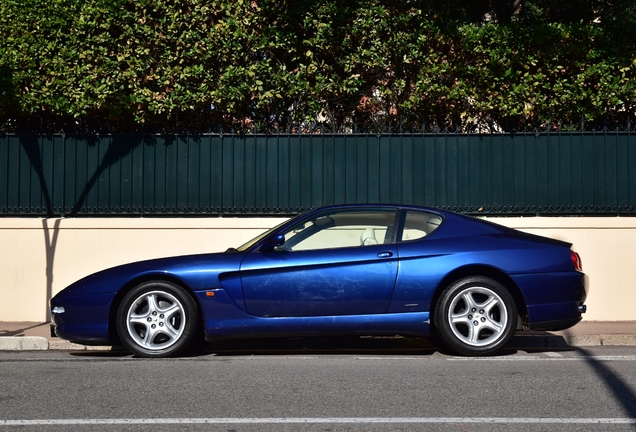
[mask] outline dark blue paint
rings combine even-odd
[[[398,263],[390,257],[380,258],[377,253],[395,253],[395,245],[376,245],[374,246],[292,252],[259,252],[248,254],[241,265],[241,276],[247,311],[252,315],[265,317],[310,316],[330,316],[387,313],[395,283]]]

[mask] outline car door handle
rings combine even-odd
[[[394,254],[390,251],[382,251],[384,252],[380,252],[376,255],[380,258],[386,258],[394,256],[392,255]]]

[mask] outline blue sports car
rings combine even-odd
[[[163,357],[179,355],[201,337],[210,342],[230,338],[332,335],[394,335],[429,336],[434,330],[450,349],[461,355],[485,355],[499,350],[517,330],[561,330],[577,324],[586,308],[586,276],[582,273],[581,260],[568,243],[521,232],[475,218],[435,209],[411,206],[366,204],[323,207],[299,216],[269,230],[245,244],[225,252],[157,259],[124,265],[95,273],[65,288],[50,300],[54,332],[61,338],[87,345],[122,345],[141,357]]]

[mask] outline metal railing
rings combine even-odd
[[[323,130],[319,133],[238,133],[164,134],[7,134],[0,137],[0,216],[195,216],[248,215],[291,215],[322,205],[345,203],[384,202],[432,206],[470,214],[527,215],[636,215],[636,134],[630,127],[596,130],[560,124],[514,133],[458,133],[452,130],[391,133],[335,133]]]

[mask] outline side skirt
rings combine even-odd
[[[209,342],[226,339],[258,337],[317,336],[336,335],[391,335],[428,336],[430,332],[430,312],[422,312],[358,315],[296,317],[257,317],[247,314],[235,305],[223,290],[218,290],[213,297],[208,297],[203,293],[197,293],[204,317],[206,340]]]

